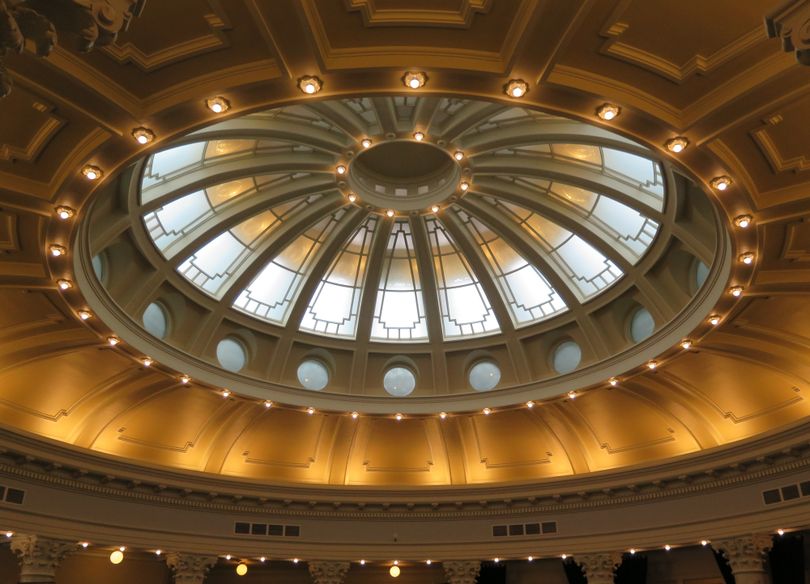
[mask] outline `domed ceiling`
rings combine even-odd
[[[463,411],[494,404],[477,402],[476,392],[511,389],[502,403],[542,399],[622,374],[661,352],[649,350],[662,336],[667,347],[693,332],[723,289],[718,273],[727,271],[727,243],[708,199],[685,177],[644,146],[601,127],[520,107],[459,98],[397,96],[318,101],[237,117],[199,130],[147,157],[131,169],[115,198],[125,200],[130,225],[112,240],[101,230],[87,232],[96,274],[114,302],[151,336],[120,334],[151,357],[193,377],[261,398],[306,406],[324,406],[303,389],[358,396],[351,406],[367,411],[404,411],[400,398],[423,398],[416,411]],[[285,339],[298,347],[296,383],[264,370],[266,339]],[[346,358],[359,347],[374,347],[363,384],[345,374],[359,366]],[[116,221],[117,212],[100,198],[88,225],[104,226]],[[522,380],[513,363],[540,360]],[[431,345],[459,350],[448,363]],[[191,332],[204,319],[208,346]],[[701,289],[713,263],[716,286]],[[170,356],[172,348],[191,362],[181,365]],[[677,295],[659,290],[664,280],[676,288]],[[151,266],[140,278],[137,265]],[[447,381],[435,379],[445,369]]]

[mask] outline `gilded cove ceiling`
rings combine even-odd
[[[653,3],[629,0],[558,3],[437,1],[437,10],[414,12],[399,0],[212,1],[145,2],[115,39],[87,54],[59,42],[46,59],[27,51],[3,57],[15,87],[0,104],[0,421],[13,431],[86,453],[140,464],[290,485],[420,486],[501,485],[674,464],[683,457],[698,458],[807,421],[810,346],[807,182],[810,100],[807,70],[761,24],[778,2]],[[408,71],[425,74],[418,87],[406,84]],[[599,116],[605,103],[616,108],[611,117]],[[318,81],[310,94],[303,79]]]

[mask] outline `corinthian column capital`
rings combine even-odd
[[[342,584],[348,571],[350,566],[350,562],[318,561],[308,562],[308,569],[314,584]]]
[[[616,551],[611,553],[599,553],[576,555],[576,561],[582,568],[587,579],[588,584],[613,584],[614,580],[614,572],[616,567],[621,561],[621,554]]]
[[[12,538],[10,544],[11,549],[18,559],[20,567],[20,584],[43,584],[55,582],[55,573],[62,559],[77,548],[75,542],[46,538],[35,535],[21,534],[15,534]]]
[[[443,561],[442,565],[448,584],[474,584],[479,574],[481,565],[479,561]]]
[[[175,584],[203,584],[206,576],[211,567],[215,565],[218,559],[214,556],[200,555],[181,553],[167,553],[165,557],[167,563],[173,574]]]

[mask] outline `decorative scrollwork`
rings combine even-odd
[[[67,45],[82,52],[87,52],[98,46],[108,45],[115,41],[119,32],[126,29],[132,19],[141,14],[146,0],[0,0],[0,98],[7,96],[12,89],[12,82],[2,58],[10,53],[22,53],[27,42],[33,43],[35,55],[46,58],[58,41],[58,34],[69,41]]]
[[[766,27],[769,38],[781,38],[783,50],[787,52],[795,52],[797,61],[804,65],[810,65],[810,0],[790,0],[766,16]]]

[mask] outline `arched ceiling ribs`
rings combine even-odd
[[[334,157],[325,154],[310,152],[292,152],[260,154],[235,158],[216,159],[200,167],[196,167],[149,189],[149,201],[143,204],[141,208],[142,213],[156,210],[165,204],[184,195],[216,185],[239,179],[253,176],[274,174],[319,173],[327,174],[334,179]]]
[[[631,269],[635,254],[613,235],[605,230],[595,221],[588,217],[585,211],[573,206],[566,205],[556,196],[537,189],[532,189],[492,177],[484,177],[480,180],[476,180],[470,194],[477,196],[493,196],[498,199],[505,200],[539,214],[580,237],[606,257],[618,265],[625,273]]]
[[[397,134],[400,130],[396,111],[393,99],[389,98],[373,98],[372,101],[374,107],[374,111],[377,117],[383,135],[390,134]]]
[[[223,287],[220,302],[227,306],[231,306],[239,295],[253,280],[265,266],[271,260],[298,235],[320,220],[325,216],[344,206],[345,202],[341,194],[336,193],[332,195],[327,195],[316,201],[303,211],[283,224],[276,230],[254,251],[249,260],[243,263]]]
[[[448,142],[453,142],[461,140],[462,136],[470,129],[485,121],[509,107],[502,104],[478,101],[468,101],[445,122],[441,128],[437,128],[440,137]]]
[[[211,215],[165,248],[162,252],[164,256],[171,259],[175,258],[181,260],[186,258],[220,234],[234,227],[240,223],[264,211],[306,196],[331,192],[338,193],[334,185],[334,181],[323,175],[315,175],[300,178],[280,185],[273,185],[267,188],[260,188],[247,196],[237,196],[217,208],[217,212]]]
[[[433,127],[434,120],[441,104],[441,98],[425,97],[418,100],[413,115],[413,124],[415,129],[418,128],[422,129],[431,135]]]
[[[534,157],[509,155],[488,154],[475,157],[475,176],[496,175],[516,175],[544,180],[557,181],[569,184],[594,192],[604,194],[638,211],[643,215],[661,223],[664,218],[662,211],[658,210],[660,199],[632,185],[583,165],[539,156]]]
[[[344,133],[348,139],[342,148],[349,148],[354,146],[356,142],[360,140],[369,133],[369,125],[367,121],[355,111],[349,107],[341,100],[331,100],[327,101],[307,103],[305,107],[316,113],[336,126]]]
[[[387,247],[393,224],[392,220],[381,220],[378,225],[373,240],[368,262],[366,278],[361,295],[361,304],[358,312],[357,339],[357,345],[361,350],[358,354],[368,345],[381,275]],[[365,357],[360,355],[361,359]]]
[[[423,292],[423,299],[427,321],[428,337],[431,343],[440,344],[444,338],[441,310],[437,294],[438,288],[435,270],[435,264],[425,225],[421,217],[411,216],[409,220],[411,225],[411,231],[413,235],[415,256],[417,261]]]
[[[541,121],[529,119],[522,122],[513,122],[479,132],[468,131],[460,138],[460,143],[470,156],[485,154],[496,150],[542,144],[582,144],[609,147],[650,158],[650,151],[642,145],[614,133],[592,125],[564,119],[550,119]]]
[[[173,145],[203,141],[234,139],[265,140],[274,140],[288,143],[292,146],[304,146],[337,156],[350,144],[349,138],[351,134],[346,135],[315,125],[262,114],[255,114],[224,121],[190,134]]]

